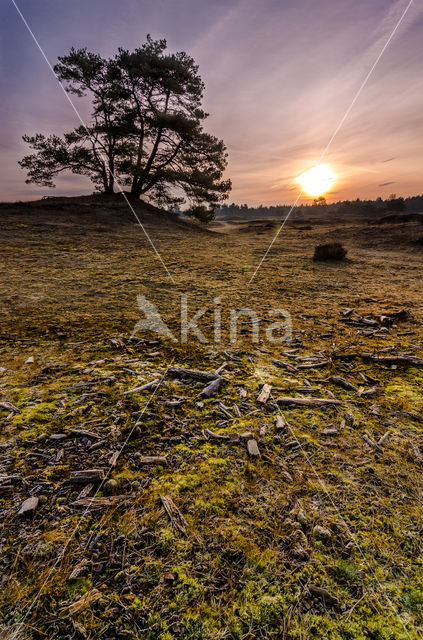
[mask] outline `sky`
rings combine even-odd
[[[224,140],[230,157],[226,175],[232,179],[233,187],[229,201],[251,205],[293,203],[300,189],[296,177],[316,164],[410,0],[71,0],[15,0],[51,64],[72,47],[85,47],[106,57],[114,54],[119,46],[132,50],[145,41],[146,34],[167,39],[169,50],[184,50],[195,58],[206,86],[204,104],[209,116],[205,129]],[[331,144],[324,159],[337,177],[327,201],[347,199],[413,195],[423,193],[423,105],[423,2],[415,0]],[[79,123],[60,87],[27,30],[11,0],[1,0],[0,15],[0,201],[29,200],[46,195],[74,195],[94,190],[88,179],[71,175],[60,177],[55,190],[25,184],[26,175],[16,162],[29,152],[21,135],[71,131]]]

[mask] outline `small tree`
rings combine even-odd
[[[319,206],[326,206],[327,204],[326,198],[324,196],[321,196],[314,198],[313,203],[314,201],[314,205]]]
[[[212,205],[208,207],[204,205],[197,205],[185,211],[185,214],[191,217],[195,218],[201,222],[206,223],[210,223],[215,217],[215,209]]]
[[[335,243],[324,244],[316,246],[315,249],[313,259],[315,261],[340,261],[344,259],[347,253],[347,251],[341,243]]]
[[[203,122],[208,116],[201,107],[204,86],[193,59],[184,52],[166,53],[166,40],[155,41],[148,35],[146,43],[133,52],[121,49],[113,58],[105,59],[84,49],[72,49],[68,55],[60,58],[54,70],[68,92],[82,98],[89,97],[92,105],[91,120],[87,127],[81,126],[63,136],[23,136],[35,153],[22,158],[20,165],[29,172],[27,182],[53,187],[55,176],[65,171],[88,176],[99,189],[106,193],[114,193],[116,179],[136,197],[145,196],[159,205],[182,204],[186,196],[194,211],[205,203],[213,207],[228,196],[231,186],[230,180],[222,179],[227,163],[227,153],[223,141],[203,131]]]
[[[396,197],[396,194],[391,194],[387,202],[387,206],[388,210],[400,212],[403,211],[406,207],[404,198],[400,197]]]

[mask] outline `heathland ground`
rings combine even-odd
[[[2,262],[0,370],[2,427],[0,447],[1,567],[1,627],[4,638],[110,638],[218,640],[226,638],[418,639],[423,633],[422,537],[423,321],[421,272],[423,227],[418,220],[369,226],[361,220],[288,223],[252,282],[251,278],[277,227],[277,222],[217,224],[206,230],[142,204],[133,205],[174,280],[170,279],[127,207],[120,199],[102,196],[0,205]],[[198,323],[209,342],[202,344],[193,335],[185,345],[148,334],[129,339],[141,314],[136,300],[140,293],[153,303],[177,338],[180,325],[180,296],[186,293],[190,316],[201,308],[209,309]],[[273,309],[286,309],[292,320],[292,341],[281,345],[267,342],[265,332]],[[244,323],[235,343],[229,342],[228,310],[253,309],[260,319],[259,343],[251,340],[251,325]],[[321,263],[311,260],[316,244],[341,241],[349,253],[343,262]],[[217,297],[222,314],[222,340],[212,340]],[[218,387],[209,398],[203,388],[220,374]],[[169,367],[196,370],[191,375]],[[152,381],[148,389],[130,392]]]

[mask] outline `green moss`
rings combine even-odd
[[[169,528],[164,528],[160,533],[158,539],[158,543],[163,551],[169,551],[173,549],[177,540],[177,535],[173,530]]]
[[[179,595],[183,594],[182,600],[187,602],[199,598],[202,592],[201,583],[195,578],[189,575],[189,569],[187,565],[176,565],[171,568],[171,572],[177,575],[177,583],[176,587]]]
[[[403,605],[408,612],[413,613],[422,613],[423,609],[423,586],[421,585],[416,588],[412,588],[404,589],[401,595],[400,600]]]
[[[35,424],[34,428],[22,433],[22,438],[33,437],[46,432],[48,428],[48,423],[51,423],[53,417],[57,410],[57,404],[54,402],[40,402],[30,406],[21,407],[21,413],[14,416],[11,420],[12,425],[17,428],[22,426]]]
[[[66,597],[70,599],[74,599],[78,596],[80,596],[92,589],[93,585],[91,580],[83,576],[79,576],[79,577],[69,582],[66,588]]]
[[[421,390],[423,381],[420,371],[415,371],[414,375],[409,372],[410,380],[403,377],[396,377],[387,382],[385,389],[385,393],[389,401],[390,406],[397,409],[402,409],[410,411],[419,411],[423,410],[423,394]]]
[[[343,559],[339,559],[335,565],[335,574],[338,579],[343,582],[350,585],[357,584],[360,580],[360,570],[358,566],[351,562],[347,560]]]

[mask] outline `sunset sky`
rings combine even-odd
[[[166,37],[170,50],[186,50],[197,62],[206,85],[205,106],[210,115],[205,128],[225,140],[229,154],[228,176],[234,181],[230,201],[252,204],[292,203],[300,188],[294,179],[315,164],[409,1],[406,0],[126,0],[16,0],[51,63],[75,45],[109,56],[120,46],[132,49],[144,41],[147,32],[156,38]],[[423,147],[423,3],[415,1],[326,155],[325,159],[337,177],[328,199],[387,197],[391,192],[404,196],[422,193]],[[21,139],[22,133],[62,133],[80,124],[11,2],[3,0],[0,10],[1,35],[0,50],[1,119],[0,124],[0,200],[32,199],[45,195],[75,194],[92,191],[91,182],[71,174],[58,180],[55,191],[25,184],[25,175],[16,162],[29,151]]]

